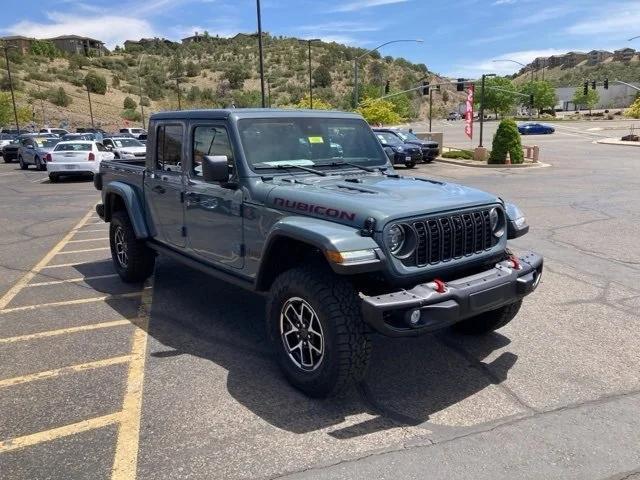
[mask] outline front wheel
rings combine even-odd
[[[414,168],[416,164],[414,163],[416,162],[406,162],[405,165],[406,168],[410,169]]]
[[[19,156],[18,159],[20,167],[22,170],[26,170],[28,167],[28,166],[24,161],[23,157],[21,156]]]
[[[135,283],[145,281],[153,272],[155,261],[155,253],[147,246],[143,240],[137,239],[127,213],[123,211],[118,211],[113,214],[111,219],[109,236],[112,258],[116,271],[123,281],[127,283]]]
[[[352,285],[345,279],[332,273],[326,265],[315,264],[290,270],[281,274],[273,284],[267,305],[267,318],[269,334],[279,364],[286,378],[292,385],[311,397],[325,397],[338,394],[351,384],[364,376],[370,356],[371,346],[366,327],[361,315],[358,296]]]
[[[489,333],[505,326],[517,315],[522,304],[522,300],[517,301],[494,310],[489,311],[464,320],[453,325],[453,329],[459,333],[473,335],[480,335]]]

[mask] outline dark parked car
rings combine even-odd
[[[37,169],[42,171],[46,170],[47,155],[51,153],[56,145],[60,142],[60,138],[52,138],[44,136],[31,136],[21,140],[21,144],[18,151],[18,159],[21,169],[25,170],[30,165],[35,165]]]
[[[537,123],[525,123],[518,126],[518,130],[521,135],[550,134],[555,133],[555,128],[551,126],[545,124]]]
[[[419,146],[422,153],[422,161],[426,163],[430,163],[436,158],[439,153],[439,147],[437,142],[429,140],[424,140],[417,137],[412,131],[401,129],[375,129],[379,131],[385,131],[393,134],[400,138],[404,143]]]
[[[408,168],[413,168],[418,163],[422,161],[422,154],[421,150],[418,146],[406,143],[400,138],[394,134],[386,130],[372,129],[393,164],[401,164]]]
[[[450,112],[447,116],[447,120],[451,121],[452,120],[459,120],[463,117],[462,116],[460,113],[456,112]]]
[[[29,134],[25,134],[17,135],[14,140],[7,144],[2,147],[2,153],[3,159],[5,163],[9,163],[18,159],[19,154],[19,150],[26,140],[32,138],[34,134]]]

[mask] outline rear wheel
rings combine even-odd
[[[323,397],[338,394],[353,382],[362,378],[368,365],[371,349],[367,328],[361,315],[357,293],[348,281],[330,271],[326,265],[316,264],[292,269],[281,274],[273,284],[267,306],[267,316],[269,335],[280,366],[287,380],[295,387],[312,397]]]
[[[22,170],[26,170],[28,167],[28,166],[24,161],[23,157],[21,156],[19,156],[18,159],[20,167]]]
[[[137,239],[127,213],[123,211],[117,211],[112,216],[110,226],[110,245],[113,263],[117,272],[123,281],[129,283],[134,283],[146,280],[153,272],[155,261],[155,253],[146,244],[143,240]]]
[[[405,167],[410,169],[415,167],[415,162],[405,162]]]
[[[37,170],[42,171],[46,170],[46,164],[43,163],[39,157],[36,157],[35,159],[35,163]]]
[[[50,173],[49,176],[49,178],[50,182],[55,183],[57,183],[59,180],[59,175],[54,173]]]
[[[472,335],[480,335],[489,333],[505,326],[517,315],[522,304],[522,299],[515,302],[491,311],[485,312],[457,323],[453,325],[453,329],[460,333]]]

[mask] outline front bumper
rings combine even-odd
[[[439,152],[439,151],[438,147],[427,147],[422,149],[423,160],[426,161],[430,161],[436,158]]]
[[[534,253],[528,253],[519,257],[519,269],[514,268],[513,264],[508,260],[497,263],[493,268],[480,273],[447,282],[444,292],[438,292],[433,282],[416,285],[412,289],[374,296],[361,295],[362,301],[361,307],[365,321],[381,334],[394,337],[414,336],[443,328],[463,320],[514,302],[533,292],[540,282],[543,266],[543,257]],[[411,312],[417,309],[421,311],[420,320],[413,326],[408,320]]]

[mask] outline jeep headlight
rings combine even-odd
[[[504,222],[497,207],[495,207],[490,210],[489,214],[490,226],[492,232],[495,237],[499,238],[503,236],[504,232]]]
[[[386,231],[384,238],[385,243],[391,254],[395,257],[401,259],[407,258],[415,252],[417,241],[416,235],[411,226],[404,224],[392,224]]]

